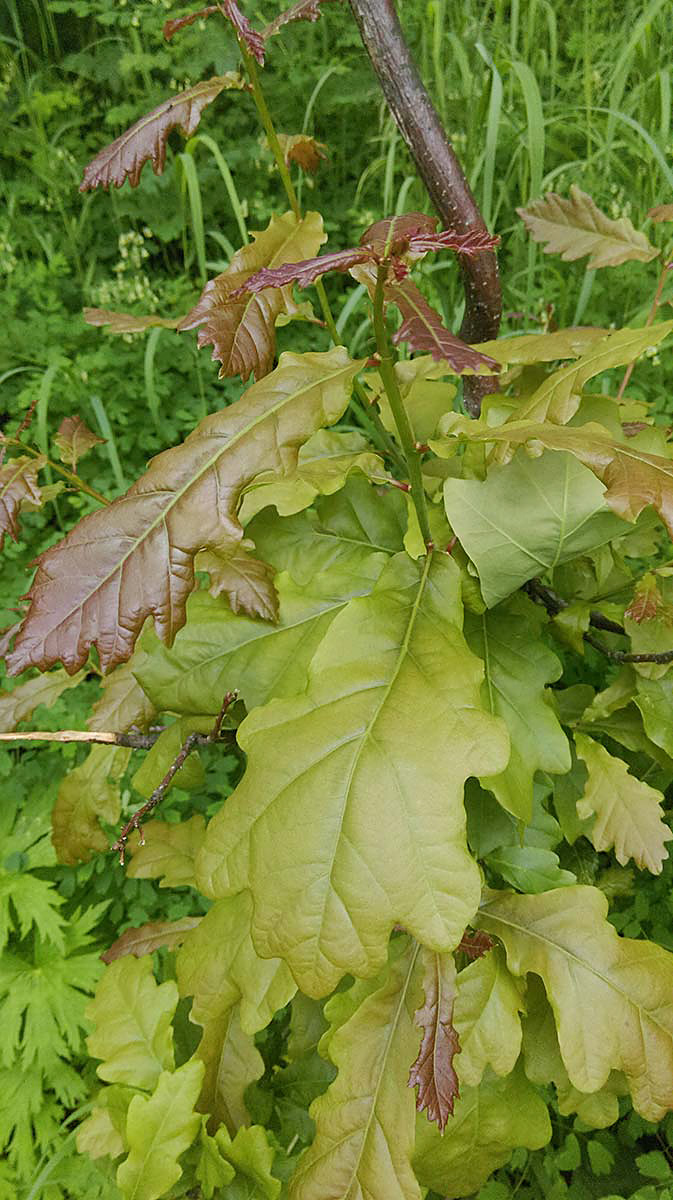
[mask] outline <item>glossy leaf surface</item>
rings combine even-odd
[[[44,457],[35,458],[26,456],[19,456],[4,463],[0,468],[0,551],[3,546],[5,533],[17,542],[19,531],[19,517],[21,504],[26,501],[30,501],[39,506],[41,495],[37,480],[38,472],[46,461]]]
[[[347,405],[352,381],[360,364],[350,360],[343,347],[322,354],[284,354],[272,376],[249,389],[238,403],[203,420],[183,444],[156,456],[146,473],[117,502],[84,518],[63,541],[42,554],[30,593],[31,606],[7,661],[14,673],[32,664],[44,668],[60,659],[71,673],[85,662],[90,645],[96,645],[102,665],[107,669],[129,658],[146,617],[153,614],[158,635],[169,644],[184,622],[186,598],[194,587],[194,555],[203,548],[228,549],[240,542],[243,532],[235,513],[241,492],[262,468],[287,466],[313,431],[337,420]]]

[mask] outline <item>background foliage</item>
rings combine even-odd
[[[195,302],[204,279],[221,270],[240,241],[240,225],[263,229],[278,204],[277,184],[250,105],[219,103],[190,144],[172,140],[166,172],[159,179],[146,170],[139,190],[79,196],[80,168],[101,146],[166,95],[206,75],[236,69],[235,43],[188,30],[168,48],[161,37],[162,22],[182,8],[162,0],[5,1],[0,11],[0,94],[6,133],[0,147],[0,256],[6,332],[0,351],[3,406],[12,428],[35,400],[39,444],[64,417],[78,411],[105,440],[81,465],[88,484],[112,496],[122,491],[161,447],[180,441],[199,419],[238,392],[236,382],[220,380],[193,340],[160,330],[119,343],[84,325],[83,305],[178,314]],[[642,325],[650,300],[652,268],[636,263],[614,275],[545,259],[516,216],[516,208],[546,191],[578,184],[611,216],[629,215],[639,227],[648,209],[672,194],[671,68],[666,58],[673,18],[665,0],[625,6],[618,30],[608,2],[563,6],[545,1],[480,4],[407,0],[401,7],[405,30],[490,226],[500,233],[507,330],[524,332],[575,323]],[[2,1045],[0,1195],[50,1199],[118,1195],[112,1182],[72,1146],[95,1076],[84,1049],[85,1006],[103,969],[97,955],[128,926],[201,914],[205,906],[195,891],[126,875],[105,852],[81,867],[58,866],[50,840],[51,809],[62,778],[83,755],[74,748],[0,751],[3,797],[0,867],[0,1025],[10,1031]],[[311,131],[328,146],[328,161],[314,181],[305,175],[302,189],[315,188],[328,232],[349,246],[368,223],[387,212],[426,208],[424,193],[378,94],[347,7],[328,5],[320,23],[293,27],[269,63],[267,85],[285,132]],[[481,1200],[521,1197],[665,1197],[673,1195],[673,1123],[647,1124],[621,1101],[624,1117],[611,1129],[589,1132],[577,1117],[555,1114],[553,1142],[543,1151],[520,1151],[480,1192]],[[314,1055],[316,1079],[293,1078],[290,1013],[286,1010],[257,1038],[265,1069],[250,1103],[252,1115],[273,1130],[282,1146],[310,1141],[303,1105],[329,1083],[329,1065]],[[672,870],[668,862],[660,877],[614,871],[611,920],[628,937],[645,935],[671,949]],[[11,623],[13,606],[25,587],[25,564],[87,510],[86,498],[70,492],[22,522],[22,541],[4,547],[0,626]],[[237,776],[235,757],[205,755],[205,775],[191,792],[175,786],[161,815],[169,823],[188,812],[208,816]],[[98,685],[92,682],[29,715],[33,728],[82,727]],[[670,416],[671,361],[656,354],[637,382],[662,415]],[[428,267],[429,293],[452,329],[459,323],[461,298],[455,275]],[[352,355],[369,352],[364,290],[341,315]],[[588,883],[605,867],[597,855],[580,850],[567,867]],[[175,1023],[179,1064],[191,1054],[189,1026],[179,1011]],[[317,346],[314,330],[293,326],[293,349]],[[248,13],[270,19],[282,5],[249,4]],[[161,952],[158,978],[169,985],[174,967]],[[338,279],[328,285],[336,299],[346,285]]]

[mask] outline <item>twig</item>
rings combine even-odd
[[[140,837],[140,844],[144,845],[144,840],[141,823],[148,814],[160,803],[175,775],[181,768],[189,755],[197,745],[210,744],[219,740],[221,733],[221,726],[227,711],[237,697],[237,691],[226,693],[211,733],[207,735],[192,732],[186,739],[176,757],[158,786],[153,792],[145,804],[140,807],[124,825],[118,838],[110,849],[119,853],[120,865],[124,866],[127,841],[133,830],[138,830]]]
[[[55,732],[35,731],[0,733],[0,741],[17,741],[21,740],[34,741],[60,742],[64,743],[77,742],[111,744],[136,749],[150,749],[159,737],[162,730],[149,734],[122,733],[99,731],[64,730]],[[205,735],[200,735],[206,742],[210,739]]]
[[[33,415],[35,409],[39,399],[39,393],[36,393],[20,424],[17,429],[14,436],[17,442],[20,440],[20,436],[30,425]],[[0,468],[4,464],[7,442],[4,438],[1,446],[0,444]]]
[[[613,650],[603,645],[601,641],[589,633],[584,633],[584,640],[602,654],[613,661],[623,663],[651,663],[664,664],[673,662],[673,649],[659,653],[632,653]]]
[[[612,661],[623,663],[651,663],[664,664],[673,662],[673,650],[647,653],[635,653],[613,650],[606,646],[591,633],[587,632],[583,636],[587,643]],[[536,579],[528,581],[522,588],[534,601],[542,604],[553,617],[569,606],[567,601]],[[592,627],[621,636],[627,636],[627,632],[623,626],[607,617],[598,610],[591,610],[589,622]]]

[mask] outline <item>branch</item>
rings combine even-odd
[[[645,653],[633,653],[610,649],[592,634],[587,632],[583,636],[587,643],[612,661],[623,663],[651,663],[664,664],[673,662],[673,650]],[[542,604],[550,615],[554,616],[569,606],[567,601],[537,579],[526,582],[522,589],[536,602]],[[623,626],[607,617],[598,610],[591,610],[589,622],[592,627],[621,636],[628,636]]]
[[[124,866],[127,840],[133,830],[138,830],[140,837],[140,845],[145,844],[141,824],[144,819],[161,801],[176,774],[180,769],[191,752],[199,745],[217,742],[221,734],[221,726],[227,711],[237,697],[237,692],[233,691],[226,694],[212,730],[210,734],[205,735],[194,732],[189,735],[160,783],[146,802],[132,816],[123,827],[118,838],[110,848],[119,853],[120,865]]]
[[[64,730],[56,732],[34,731],[0,733],[0,741],[41,741],[66,743],[75,742],[110,744],[136,749],[151,749],[163,730],[163,728],[149,734],[121,733],[101,731]],[[209,739],[209,735],[199,735],[206,743]]]
[[[394,7],[393,0],[349,0],[363,41],[391,112],[408,146],[435,208],[445,226],[462,234],[477,230],[487,233],[486,226],[469,187],[459,161],[450,143],[409,52]],[[465,313],[459,336],[469,343],[478,343],[497,336],[500,322],[502,302],[496,255],[492,251],[484,251],[471,257],[458,255],[465,293]],[[483,396],[494,390],[494,379],[474,376],[464,378],[465,404],[471,416],[479,416]]]

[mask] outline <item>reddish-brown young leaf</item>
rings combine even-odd
[[[272,369],[276,345],[275,323],[279,315],[290,307],[290,297],[272,289],[284,285],[275,283],[269,290],[264,282],[252,293],[247,285],[251,277],[256,278],[260,267],[288,263],[306,253],[315,253],[325,239],[321,217],[316,213],[308,213],[299,223],[291,212],[278,217],[274,216],[265,231],[253,232],[253,242],[237,251],[226,271],[207,283],[197,304],[179,323],[179,332],[199,328],[198,346],[213,345],[212,358],[221,363],[220,377],[239,375],[245,382],[253,372],[258,381]]]
[[[247,86],[243,79],[233,72],[198,83],[185,91],[168,99],[138,121],[112,143],[101,150],[85,168],[79,191],[85,192],[101,186],[106,189],[113,185],[120,188],[127,178],[133,188],[138,185],[143,165],[151,159],[154,172],[158,175],[164,171],[168,134],[177,126],[189,137],[198,127],[203,110],[225,89],[243,90]]]
[[[187,15],[180,18],[170,19],[165,22],[163,28],[163,35],[166,40],[170,40],[177,32],[201,19],[206,19],[220,10],[217,5],[212,5]]]
[[[265,56],[264,38],[259,32],[255,31],[249,21],[240,10],[234,0],[222,0],[219,9],[227,18],[233,26],[240,42],[244,44],[250,54],[256,59],[260,66],[264,66]]]
[[[186,916],[173,921],[148,923],[143,926],[126,930],[100,957],[107,964],[127,955],[141,957],[163,947],[174,949],[181,945],[188,933],[198,925],[203,918]]]
[[[456,988],[456,972],[453,957],[449,954],[438,954],[424,948],[421,952],[423,956],[423,984],[425,997],[424,1004],[415,1014],[415,1022],[422,1030],[422,1039],[418,1057],[410,1069],[409,1086],[418,1086],[416,1107],[419,1112],[427,1110],[428,1119],[436,1123],[442,1133],[445,1129],[448,1119],[453,1113],[455,1100],[459,1094],[459,1083],[452,1061],[460,1049],[457,1033],[452,1022]]]
[[[363,363],[352,361],[341,346],[326,353],[283,354],[273,375],[251,387],[237,403],[204,419],[182,445],[169,449],[153,459],[147,472],[120,499],[82,519],[65,539],[41,554],[29,596],[30,608],[6,661],[13,674],[35,664],[43,670],[60,660],[71,674],[86,662],[90,646],[95,645],[104,671],[129,658],[145,620],[152,615],[158,635],[169,644],[185,620],[185,603],[194,586],[194,557],[200,550],[213,549],[225,554],[242,541],[243,531],[236,514],[242,490],[263,470],[286,471],[295,467],[300,447],[317,430],[338,420],[348,403],[353,379]]]
[[[256,294],[267,289],[279,289],[295,282],[304,289],[323,275],[331,271],[345,272],[356,265],[371,261],[371,252],[366,248],[359,249],[355,248],[336,252],[294,263],[289,263],[277,268],[263,268],[247,279],[245,283],[230,294],[231,300],[249,293]]]
[[[302,20],[314,22],[320,18],[320,8],[321,0],[297,0],[299,1],[284,11],[263,30],[261,35],[264,41],[277,34],[283,26],[291,22]]]
[[[456,950],[466,954],[472,961],[484,956],[495,944],[493,939],[487,934],[481,931],[466,931]]]
[[[47,460],[42,456],[35,458],[21,456],[5,462],[0,468],[0,551],[3,546],[5,533],[9,535],[14,541],[18,541],[20,506],[25,501],[31,501],[39,506],[41,497],[37,479],[38,473]]]
[[[414,252],[429,252],[444,249],[451,249],[457,253],[470,256],[494,249],[500,242],[499,236],[490,234],[486,231],[472,230],[465,234],[460,234],[447,229],[441,232],[426,235],[422,234],[412,235],[409,241],[409,247]]]
[[[360,239],[360,244],[370,248],[376,261],[405,253],[408,249],[411,238],[415,236],[430,236],[435,234],[438,219],[419,212],[412,212],[379,220],[366,229]]]
[[[657,580],[652,572],[648,572],[635,584],[632,601],[624,611],[624,617],[632,620],[638,624],[646,621],[655,619],[663,605],[663,598],[659,590]]]
[[[403,324],[392,337],[395,346],[405,340],[415,352],[430,353],[435,361],[447,361],[457,374],[499,372],[501,368],[495,360],[475,350],[446,329],[439,315],[429,304],[411,280],[386,283],[386,297],[398,307],[403,317]]]
[[[144,332],[153,327],[159,327],[176,330],[181,318],[170,319],[161,317],[155,314],[136,316],[137,315],[95,308],[83,308],[83,319],[90,325],[98,327],[109,326],[108,333],[113,334],[122,334]]]
[[[286,164],[294,163],[309,173],[316,173],[321,161],[326,159],[326,145],[305,134],[288,135],[278,134],[278,139]]]
[[[659,223],[673,220],[673,204],[664,204],[653,207],[647,212],[646,216],[651,219],[656,223]]]
[[[64,418],[59,427],[54,439],[61,461],[70,465],[74,470],[79,459],[96,445],[103,444],[105,440],[101,438],[91,431],[82,418],[77,415],[76,416]]]

